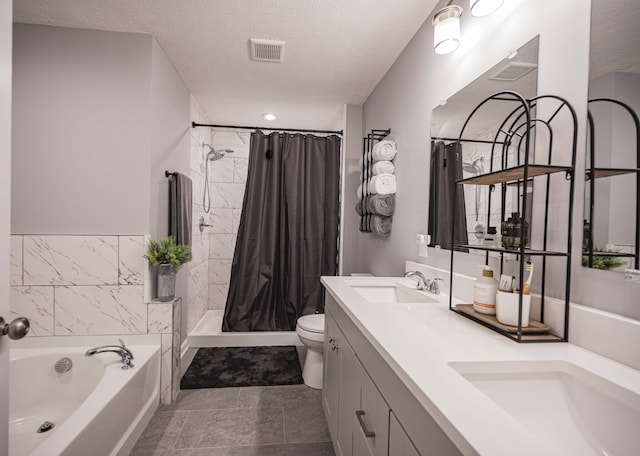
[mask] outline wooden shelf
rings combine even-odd
[[[550,251],[537,250],[531,249],[525,249],[523,253],[519,250],[514,250],[502,248],[496,248],[476,245],[458,244],[454,244],[453,248],[459,251],[463,251],[463,249],[473,249],[478,250],[512,254],[520,254],[538,256],[568,256],[568,253],[564,252]]]
[[[522,165],[469,178],[458,180],[457,184],[489,185],[493,184],[513,182],[513,181],[524,180],[525,168],[528,168],[528,178],[560,172],[566,172],[571,170],[571,167],[565,166],[543,165],[530,165],[527,167]]]
[[[518,327],[501,324],[494,315],[483,314],[475,311],[472,304],[459,304],[453,307],[453,311],[486,327],[513,339],[517,340],[518,334]],[[522,342],[563,342],[564,340],[559,336],[550,333],[551,329],[548,325],[529,318],[529,326],[521,328],[522,332]]]
[[[615,176],[628,174],[632,174],[640,172],[640,169],[636,168],[593,168],[593,174],[595,179]],[[591,177],[591,170],[589,167],[586,171],[585,179],[590,181]]]

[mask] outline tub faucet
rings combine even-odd
[[[85,356],[91,356],[96,354],[105,353],[115,353],[120,355],[123,364],[122,369],[124,370],[135,367],[132,363],[133,358],[134,358],[132,353],[125,345],[122,339],[118,339],[121,345],[108,345],[95,347],[90,349],[85,352]]]
[[[425,278],[421,272],[417,271],[409,271],[404,274],[405,277],[415,278],[417,280],[417,284],[416,288],[419,290],[427,291],[434,294],[439,294],[440,292],[439,286],[438,284],[439,278],[429,279]]]

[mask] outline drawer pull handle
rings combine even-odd
[[[358,410],[355,412],[360,425],[364,433],[365,437],[369,438],[373,438],[376,435],[374,431],[370,431],[367,427],[365,421],[364,423],[364,418],[365,412],[362,410]]]

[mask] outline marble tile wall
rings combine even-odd
[[[160,334],[162,342],[161,401],[167,405],[176,397],[179,385],[181,299],[166,303],[155,301],[147,303],[144,298],[144,275],[148,262],[143,258],[146,236],[12,235],[11,240],[11,254],[10,320],[19,316],[27,317],[32,325],[28,337],[84,335],[110,335],[123,337],[126,343],[126,335],[139,334]],[[203,272],[200,287],[207,289],[207,274]],[[203,255],[205,264],[208,259],[208,250]]]
[[[211,206],[210,223],[214,226],[210,229],[208,282],[209,284],[209,309],[223,310],[225,306],[229,284],[231,267],[244,196],[247,174],[250,143],[250,132],[245,130],[231,131],[213,131],[212,143],[215,149],[230,149],[235,152],[226,154],[224,158],[210,163],[209,181],[211,189]]]
[[[199,220],[202,215],[206,224],[212,224],[210,214],[205,213],[203,202],[203,193],[205,189],[205,158],[209,148],[202,144],[211,144],[211,130],[207,128],[192,128],[190,132],[190,177],[193,183],[193,195],[192,210],[193,218],[192,241],[192,261],[188,263],[189,272],[187,304],[187,329],[190,333],[208,309],[209,293],[208,285],[209,265],[209,228],[205,227],[202,233],[199,229]],[[191,120],[200,123],[210,123],[209,119],[193,96],[191,96]]]

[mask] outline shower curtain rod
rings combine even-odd
[[[343,136],[343,130],[336,131],[326,130],[300,129],[283,128],[267,127],[243,126],[220,125],[216,124],[203,124],[192,122],[192,128],[200,127],[221,128],[243,129],[256,130],[265,130],[276,131],[291,132],[312,133],[333,134]]]

